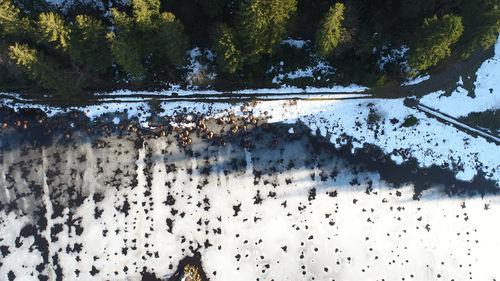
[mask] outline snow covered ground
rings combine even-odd
[[[426,75],[426,76],[419,77],[403,83],[401,84],[404,86],[414,85],[420,83],[429,79],[430,77],[430,75]]]
[[[272,127],[266,130],[249,127],[249,136],[228,138],[227,146],[214,145],[217,141],[205,141],[193,133],[193,141],[186,151],[178,147],[174,135],[157,138],[133,134],[101,136],[75,135],[69,143],[55,137],[54,144],[46,146],[2,146],[0,166],[0,238],[1,261],[0,280],[33,280],[140,280],[142,271],[152,272],[159,276],[173,273],[179,260],[196,250],[201,253],[204,270],[211,280],[406,280],[498,280],[500,273],[498,262],[500,226],[496,223],[500,212],[500,202],[496,196],[477,197],[447,196],[436,186],[424,192],[418,201],[413,200],[414,191],[411,182],[396,189],[376,172],[370,172],[362,165],[354,164],[302,136],[298,126],[288,134],[288,128]],[[105,144],[103,148],[92,147],[97,137]],[[243,139],[251,140],[253,147],[242,146]],[[5,141],[20,144],[16,138]],[[209,123],[209,129],[216,131],[213,123]]]
[[[242,94],[249,95],[276,94],[304,94],[323,93],[327,94],[344,93],[360,93],[368,90],[368,88],[353,84],[346,86],[320,87],[322,88],[308,86],[305,89],[293,86],[284,86],[277,88],[267,88],[251,89],[237,90],[228,92],[224,92],[213,90],[195,90],[197,89],[190,90],[182,89],[179,85],[174,85],[168,90],[149,92],[141,91],[119,90],[108,93],[98,93],[97,96],[115,96],[138,95],[160,95],[171,96],[175,94],[180,97],[184,96],[201,95],[223,95],[227,94],[242,95]]]
[[[311,52],[308,59],[309,63],[309,66],[302,68],[296,68],[292,70],[285,71],[285,62],[281,61],[278,65],[274,65],[266,71],[266,73],[274,76],[272,80],[273,83],[279,85],[285,85],[296,79],[302,79],[306,78],[310,81],[319,81],[323,79],[327,83],[331,78],[325,78],[335,73],[335,69],[324,59]],[[280,45],[287,45],[293,48],[300,49],[306,48],[310,50],[312,47],[310,40],[300,40],[288,38],[288,39],[282,41]]]
[[[140,280],[143,270],[161,276],[173,273],[179,261],[196,250],[201,253],[204,270],[211,280],[326,280],[408,280],[453,279],[492,280],[500,277],[496,262],[498,258],[500,229],[495,222],[500,214],[499,201],[496,196],[477,197],[447,196],[439,185],[424,191],[415,202],[412,180],[397,189],[375,172],[368,171],[361,165],[354,164],[304,139],[299,127],[257,133],[249,129],[254,148],[248,148],[238,139],[221,146],[194,136],[187,152],[177,146],[173,135],[157,138],[133,135],[101,137],[103,148],[95,148],[95,140],[83,134],[71,135],[77,142],[53,141],[54,145],[41,147],[10,147],[5,145],[13,135],[9,134],[1,141],[0,182],[0,246],[1,254],[0,279],[51,280],[61,277],[65,280]],[[403,99],[369,99],[358,100],[292,100],[230,103],[160,102],[161,114],[203,114],[214,117],[233,115],[263,117],[270,123],[301,123],[339,147],[347,143],[350,135],[354,148],[362,148],[364,143],[377,145],[399,163],[414,156],[421,166],[446,163],[463,179],[471,179],[478,169],[485,172],[487,177],[498,182],[500,148],[480,137],[476,138],[403,105]],[[145,127],[149,118],[155,117],[150,104],[138,101],[97,105],[79,109],[95,120],[102,119],[103,114],[117,112],[107,117],[117,124],[136,116]],[[407,128],[401,124],[411,114],[419,120],[417,125]],[[54,116],[64,109],[45,107],[44,111]]]
[[[495,46],[495,56],[484,62],[476,73],[477,78],[474,84],[474,97],[469,96],[469,92],[462,87],[462,78],[458,83],[457,89],[449,96],[444,96],[442,91],[432,93],[421,98],[420,102],[425,105],[439,110],[444,113],[457,118],[459,117],[466,116],[470,113],[475,112],[482,112],[488,110],[493,110],[500,109],[500,40],[498,40]]]
[[[471,180],[480,171],[486,174],[487,178],[500,181],[500,147],[480,137],[474,137],[449,125],[440,122],[415,109],[405,107],[402,99],[355,99],[353,100],[287,100],[235,103],[169,102],[161,102],[160,106],[168,115],[177,112],[190,112],[216,116],[232,112],[237,115],[245,116],[252,112],[254,116],[269,117],[269,122],[282,122],[291,124],[299,122],[308,126],[313,133],[317,132],[331,141],[337,148],[347,143],[344,134],[353,138],[354,148],[362,148],[365,143],[378,146],[393,159],[401,164],[410,157],[416,158],[422,168],[434,165],[443,165],[454,170],[458,179]],[[149,104],[134,102],[129,104],[112,103],[108,105],[96,105],[80,109],[90,116],[95,117],[107,112],[115,112],[126,113],[128,117],[137,116],[142,124],[147,127],[147,121],[151,113]],[[408,116],[415,116],[419,121],[415,126],[409,127],[401,126]],[[371,113],[378,120],[371,125],[368,121]],[[45,107],[44,110],[54,113],[62,110]],[[26,107],[24,103],[17,107]]]
[[[458,179],[471,180],[478,170],[486,173],[486,177],[498,181],[500,177],[500,147],[493,143],[489,143],[482,137],[475,138],[461,131],[450,125],[444,124],[435,119],[427,117],[423,112],[403,106],[403,99],[382,100],[378,99],[365,99],[361,100],[323,101],[273,101],[257,102],[252,105],[247,104],[242,109],[241,104],[199,104],[189,103],[180,104],[163,103],[162,107],[166,112],[181,111],[186,108],[188,112],[197,112],[211,114],[215,116],[228,110],[240,115],[244,112],[252,112],[256,116],[269,116],[268,122],[282,122],[292,124],[298,122],[302,123],[309,127],[313,133],[317,132],[328,139],[337,147],[347,144],[347,139],[342,137],[344,134],[353,138],[354,149],[362,148],[364,144],[374,144],[390,155],[392,159],[400,163],[404,162],[409,156],[417,159],[422,167],[428,167],[434,164],[452,167]],[[405,119],[411,115],[420,120],[417,125],[410,127],[401,126]],[[368,120],[371,110],[381,119],[375,124],[368,124]]]
[[[185,78],[188,89],[195,90],[202,86],[208,86],[216,77],[215,69],[209,70],[209,62],[213,62],[215,55],[208,49],[201,50],[198,46],[188,52],[189,54],[188,59],[190,64],[185,67],[187,71]]]
[[[300,68],[290,72],[284,73],[280,67],[273,68],[267,72],[270,73],[277,72],[272,81],[275,84],[281,85],[288,80],[292,80],[300,78],[310,78],[314,80],[320,80],[324,77],[330,75],[334,73],[334,69],[325,61],[318,58],[311,58],[314,61],[313,65],[308,67],[304,69]]]
[[[373,47],[373,54],[376,54],[378,51],[379,60],[378,58],[377,64],[382,71],[387,63],[397,63],[407,67],[406,71],[409,71],[407,63],[407,59],[406,54],[409,49],[406,45],[403,45],[398,48],[394,49],[390,46],[384,46],[379,50]]]
[[[430,115],[434,116],[437,118],[444,120],[449,123],[454,125],[456,127],[464,129],[466,131],[468,131],[486,138],[487,139],[495,142],[500,145],[500,138],[499,138],[493,134],[477,129],[461,122],[444,114],[440,113],[440,112],[422,105],[416,105],[419,110],[429,114]]]
[[[311,41],[307,40],[302,40],[289,38],[287,39],[282,41],[281,44],[284,45],[288,45],[296,48],[301,49],[308,45],[310,45]]]
[[[321,135],[328,138],[338,147],[344,143],[336,141],[343,133],[354,138],[354,148],[361,148],[366,143],[373,144],[380,147],[387,153],[391,153],[396,150],[403,150],[411,156],[417,159],[422,167],[445,164],[453,168],[458,179],[471,180],[478,170],[484,171],[488,177],[498,181],[500,177],[500,164],[498,160],[500,156],[500,147],[480,137],[475,138],[451,126],[435,120],[416,110],[405,107],[402,99],[388,100],[368,100],[359,101],[354,100],[337,102],[309,102],[297,101],[296,107],[291,114],[281,114],[277,112],[278,105],[268,103],[257,110],[261,112],[267,111],[273,116],[272,120],[288,122],[300,121],[310,127],[314,133],[317,129]],[[369,117],[371,107],[380,117],[380,120],[377,125],[371,125],[366,122]],[[408,116],[413,116],[419,119],[419,123],[411,127],[403,127],[402,123]],[[399,153],[394,153],[390,157],[400,163],[406,159]]]

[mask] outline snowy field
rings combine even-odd
[[[213,139],[205,141],[206,134],[190,133],[192,143],[185,149],[179,147],[176,136],[183,128],[161,137],[130,133],[89,134],[72,132],[71,140],[55,134],[52,143],[43,146],[21,145],[24,134],[2,137],[0,169],[0,247],[1,253],[0,280],[141,280],[141,272],[153,273],[158,277],[173,274],[180,259],[196,251],[201,254],[204,272],[212,280],[498,280],[500,273],[497,263],[500,246],[500,226],[496,223],[500,214],[498,197],[488,194],[484,197],[459,195],[449,197],[441,184],[421,192],[419,201],[414,200],[413,175],[397,188],[380,174],[335,153],[331,146],[307,137],[301,127],[276,125],[255,127],[249,122],[246,133],[241,129],[231,137],[233,126],[230,116],[226,125],[207,122],[208,129],[217,133]],[[440,177],[428,175],[427,182],[439,181]],[[219,132],[224,132],[225,146],[219,140]]]

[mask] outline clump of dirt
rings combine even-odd
[[[177,269],[174,274],[157,277],[155,273],[150,273],[145,270],[141,273],[142,277],[141,281],[177,281],[181,280],[186,281],[205,281],[209,280],[206,275],[203,269],[201,261],[201,255],[199,252],[195,252],[193,256],[187,256],[182,259],[179,263]]]
[[[181,280],[185,277],[185,281],[205,281],[209,280],[203,270],[201,259],[201,254],[195,251],[194,256],[187,256],[182,259],[179,263],[176,272],[167,279],[169,281],[174,281]]]

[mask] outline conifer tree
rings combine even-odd
[[[151,24],[160,14],[160,2],[157,0],[133,0],[132,4],[134,17],[136,22],[139,23],[146,24],[144,25]]]
[[[136,78],[142,77],[145,72],[145,68],[143,64],[141,51],[140,48],[140,42],[138,41],[140,34],[135,35],[134,30],[133,19],[127,16],[126,14],[115,9],[112,9],[114,24],[117,32],[108,33],[106,36],[111,42],[111,52],[115,60],[126,72],[131,74]]]
[[[500,2],[497,0],[479,0],[473,1],[467,0],[462,2],[460,6],[463,12],[462,13],[464,28],[464,32],[457,45],[461,45],[457,48],[461,50],[461,57],[464,59],[470,56],[471,53],[479,48],[481,48],[485,50],[494,45],[498,38],[498,34],[500,31]]]
[[[143,79],[149,66],[153,64],[160,64],[165,63],[164,67],[170,65],[178,65],[182,62],[187,46],[187,40],[184,34],[182,23],[176,19],[174,15],[168,12],[160,13],[160,4],[159,0],[132,0],[133,16],[128,16],[126,13],[113,9],[113,19],[117,31],[106,35],[111,42],[111,51],[116,61],[126,72],[131,74],[135,79]]]
[[[19,44],[17,43],[9,47],[9,55],[11,59],[15,61],[18,66],[25,72],[30,79],[35,81],[43,88],[55,90],[56,94],[63,96],[69,96],[79,91],[79,85],[68,78],[55,61],[46,56],[41,52],[29,47],[27,44]]]
[[[39,17],[38,24],[40,35],[42,40],[53,44],[58,50],[66,51],[69,46],[70,42],[70,33],[71,31],[69,25],[67,25],[61,15],[51,12],[47,13],[41,13]]]
[[[460,16],[452,15],[447,14],[440,18],[435,15],[434,17],[424,19],[424,22],[420,29],[415,33],[415,40],[411,46],[409,53],[410,58],[408,62],[413,71],[413,75],[417,71],[423,71],[428,69],[429,67],[434,66],[441,60],[451,54],[450,46],[458,41],[464,29],[462,24],[462,20]]]
[[[242,63],[241,52],[236,48],[235,43],[235,37],[230,27],[224,24],[220,24],[216,29],[214,33],[213,40],[213,44],[215,53],[217,54],[216,59],[216,63],[217,67],[222,73],[233,74],[237,71],[241,69]]]
[[[0,0],[0,25],[2,34],[6,34],[14,32],[17,28],[17,23],[19,20],[19,9],[17,8],[9,1]]]
[[[9,1],[7,0],[0,0],[0,35],[15,35],[23,33],[29,30],[29,23],[28,19],[21,16],[20,14],[20,10]]]
[[[238,15],[239,29],[239,39],[242,43],[243,56],[246,56],[246,62],[251,63],[255,63],[265,54],[270,54],[275,46],[283,40],[287,34],[291,18],[293,17],[297,9],[297,0],[246,0],[243,5]]]
[[[68,52],[72,60],[81,65],[87,70],[95,72],[104,72],[111,64],[111,58],[108,44],[105,39],[107,28],[103,25],[101,21],[90,16],[86,15],[78,15],[75,20],[72,33],[71,31],[70,45],[68,51]]]
[[[167,12],[163,12],[160,17],[158,23],[153,32],[155,41],[152,43],[154,59],[157,64],[164,64],[178,66],[182,64],[187,47],[187,39],[184,33],[184,27],[180,21],[175,18],[174,14]]]
[[[342,25],[344,18],[344,5],[341,3],[337,3],[332,7],[331,7],[319,24],[319,27],[316,34],[316,43],[317,51],[319,55],[325,57],[331,54],[334,49],[341,43],[344,41],[346,30]]]

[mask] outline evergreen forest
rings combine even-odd
[[[210,55],[199,59],[207,73],[198,73],[196,79],[191,79],[197,86],[228,90],[246,87],[273,87],[273,69],[280,66],[285,72],[326,62],[333,69],[322,77],[305,83],[326,86],[356,83],[365,86],[374,86],[400,82],[431,73],[438,67],[466,60],[474,53],[491,48],[497,40],[500,29],[500,0],[347,0],[343,1],[323,0],[150,0],[108,1],[100,8],[86,2],[77,1],[68,9],[61,9],[43,1],[21,0],[0,0],[0,90],[5,91],[21,91],[29,93],[47,93],[66,98],[91,92],[125,88],[154,90],[167,88],[172,84],[187,86],[191,50],[197,46],[200,50],[209,50]],[[292,44],[283,44],[286,40],[306,42],[304,47],[298,48]]]

